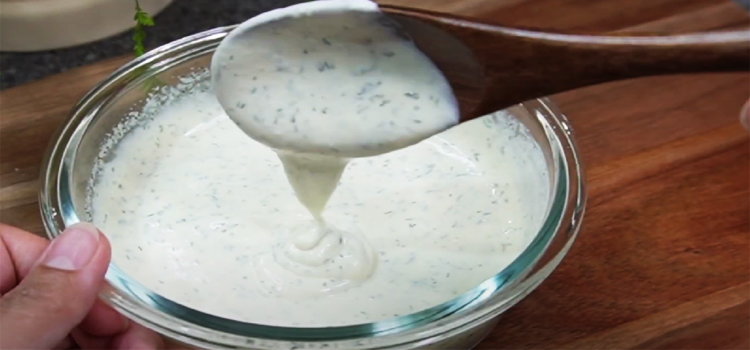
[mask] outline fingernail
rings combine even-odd
[[[741,111],[740,116],[740,120],[743,126],[746,130],[750,131],[750,101],[744,105]]]
[[[81,222],[71,226],[63,232],[63,234],[56,238],[52,243],[45,254],[42,264],[48,267],[62,270],[71,271],[79,270],[83,267],[90,261],[97,250],[100,232],[90,223]]]

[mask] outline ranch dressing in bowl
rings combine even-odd
[[[124,126],[104,149],[91,186],[90,216],[112,242],[114,263],[126,274],[165,298],[210,314],[251,323],[297,327],[326,327],[373,322],[409,314],[446,302],[471,289],[502,270],[522,252],[540,228],[548,209],[549,182],[543,153],[523,125],[510,115],[499,113],[458,126],[408,148],[373,157],[352,159],[328,205],[325,219],[337,232],[307,252],[289,245],[291,235],[298,234],[314,220],[295,197],[276,152],[244,135],[226,115],[208,85],[185,92],[186,88],[175,88],[168,103],[155,108],[134,127]]]
[[[370,2],[362,0],[332,0],[302,4],[264,14],[245,22],[223,40],[212,60],[212,89],[197,89],[176,97],[117,143],[115,156],[101,166],[91,191],[92,218],[112,239],[118,266],[163,296],[207,313],[252,323],[300,327],[327,327],[373,322],[417,312],[457,297],[506,267],[528,245],[545,214],[548,195],[544,157],[531,139],[524,137],[517,121],[500,114],[469,123],[417,143],[458,123],[457,106],[448,83],[436,67]]]
[[[319,277],[300,275],[277,262],[290,229],[315,221],[295,197],[276,153],[245,136],[224,113],[211,90],[209,67],[213,50],[234,26],[203,32],[160,47],[120,68],[83,98],[63,124],[50,147],[40,179],[40,207],[48,237],[58,237],[67,226],[83,220],[96,222],[112,243],[113,259],[100,297],[119,312],[177,342],[198,348],[221,349],[452,349],[473,347],[496,324],[498,316],[527,296],[554,270],[570,247],[581,224],[585,201],[581,169],[570,126],[551,101],[532,101],[452,129],[407,148],[379,156],[352,159],[325,211],[327,223],[369,244],[377,260],[370,277],[357,281],[355,272],[341,278],[354,280],[349,286],[333,288]],[[266,283],[267,270],[285,273]],[[330,290],[316,292],[316,285]]]

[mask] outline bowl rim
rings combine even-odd
[[[242,322],[209,315],[171,301],[133,282],[112,263],[107,273],[108,285],[99,296],[119,311],[145,325],[184,343],[202,346],[212,346],[268,348],[286,347],[301,342],[338,342],[351,349],[364,348],[358,338],[378,338],[378,347],[410,343],[414,338],[425,339],[472,327],[498,315],[529,293],[550,274],[570,248],[580,227],[585,211],[586,196],[582,166],[572,130],[566,118],[549,99],[538,99],[521,104],[528,110],[536,112],[535,116],[544,127],[556,165],[557,172],[550,190],[551,199],[543,225],[530,243],[508,266],[473,289],[458,297],[426,310],[388,320],[364,324],[335,327],[301,328],[262,325]],[[39,201],[44,227],[50,240],[79,219],[70,197],[69,178],[78,145],[90,122],[112,98],[147,74],[177,65],[188,56],[195,58],[213,50],[227,34],[238,26],[234,25],[201,32],[161,46],[122,66],[89,91],[75,106],[50,143],[42,165]],[[560,234],[568,236],[561,251],[539,264],[553,239]],[[143,305],[139,306],[127,299],[136,294]],[[128,289],[129,294],[118,289]],[[147,299],[153,303],[148,308]]]

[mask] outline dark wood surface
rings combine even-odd
[[[603,349],[649,348],[654,349],[750,349],[750,148],[747,134],[738,124],[738,112],[750,93],[750,80],[746,72],[649,78],[617,82],[560,94],[553,98],[573,122],[586,167],[590,201],[582,232],[567,258],[541,287],[509,312],[479,349]],[[410,0],[414,6],[481,18],[503,25],[600,32],[617,31],[656,31],[673,33],[747,27],[750,19],[745,11],[729,1],[699,0]],[[42,156],[51,135],[77,100],[98,81],[129,58],[121,58],[78,69],[0,93],[0,221],[42,234],[36,199],[37,181]],[[385,0],[390,3],[403,4],[408,0]]]

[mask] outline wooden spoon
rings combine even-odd
[[[462,121],[467,121],[527,100],[594,84],[646,76],[682,73],[733,71],[750,71],[750,30],[663,36],[612,36],[560,34],[501,27],[455,16],[386,5],[380,5],[381,10],[394,18],[413,39],[416,45],[440,68],[451,84],[458,99]]]

